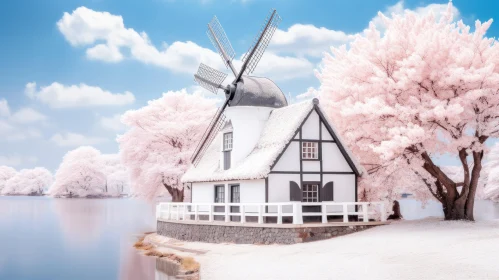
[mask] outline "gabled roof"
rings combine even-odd
[[[192,167],[186,172],[182,178],[182,182],[198,182],[219,181],[238,180],[261,179],[267,177],[274,163],[281,155],[298,130],[306,120],[310,113],[315,109],[323,120],[336,142],[341,151],[356,174],[360,175],[363,169],[355,160],[349,151],[342,143],[336,132],[324,115],[318,104],[317,99],[314,99],[272,110],[268,120],[253,151],[245,158],[242,161],[233,163],[231,168],[227,170],[220,169],[220,146],[221,136],[219,135],[214,139],[197,165]]]

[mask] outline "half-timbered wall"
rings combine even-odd
[[[333,201],[341,202],[356,201],[357,181],[357,176],[337,144],[331,132],[325,124],[325,121],[314,108],[296,133],[294,137],[274,164],[268,178],[268,202],[283,202],[291,200],[290,187],[290,182],[295,182],[301,189],[304,182],[318,182],[322,192],[325,184],[332,183],[333,187]],[[301,148],[304,141],[314,142],[318,142],[319,154],[318,159],[302,159]]]

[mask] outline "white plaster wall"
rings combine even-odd
[[[301,189],[300,182],[300,174],[270,174],[268,178],[269,191],[269,203],[274,202],[290,202],[290,181],[293,181],[298,184]],[[283,212],[288,213],[292,212],[292,207],[283,207]],[[269,207],[269,212],[273,213],[277,211],[277,207]]]
[[[302,139],[311,139],[318,140],[319,138],[319,127],[320,129],[319,122],[319,118],[318,114],[314,110],[309,116],[308,118],[302,127]]]
[[[275,171],[300,171],[300,163],[299,142],[292,141],[286,149],[281,157],[277,163],[272,170]]]
[[[226,117],[231,120],[233,128],[233,148],[231,154],[231,164],[233,165],[245,158],[253,149],[260,137],[260,135],[273,108],[250,106],[238,106],[234,107],[228,107],[225,111]]]
[[[322,140],[334,140],[333,138],[327,129],[325,125],[321,122],[322,132]]]
[[[336,143],[327,143],[323,142],[322,145],[323,172],[353,172],[343,155],[339,149]]]
[[[303,161],[302,166],[302,170],[305,172],[320,172],[320,161],[316,160],[318,161]]]
[[[355,174],[323,174],[323,186],[329,182],[334,182],[334,202],[355,202]],[[342,206],[329,206],[327,211],[342,211]],[[353,211],[355,210],[354,206],[348,206],[348,211]]]
[[[240,184],[240,203],[265,203],[265,179],[260,179],[258,180],[229,181],[219,182],[211,182],[193,183],[192,198],[192,203],[214,203],[214,191],[215,185],[225,185],[225,202],[230,202],[230,190],[229,186],[233,184]],[[257,207],[247,207],[246,211],[257,211]],[[200,206],[200,211],[208,211],[207,207]]]
[[[305,181],[320,182],[320,174],[303,174],[303,179],[304,183]]]
[[[202,182],[204,183],[192,183],[192,202],[195,203],[213,203],[214,201],[214,187],[215,183],[206,183]],[[201,211],[208,211],[209,209],[208,207],[204,206],[200,206],[199,209]]]

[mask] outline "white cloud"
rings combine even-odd
[[[135,101],[135,96],[130,92],[126,91],[123,93],[114,93],[104,90],[99,87],[82,84],[68,86],[55,82],[50,85],[36,90],[36,83],[28,83],[26,86],[26,92],[31,92],[30,97],[38,100],[54,108],[86,107],[91,106],[119,106],[131,104]]]
[[[288,56],[279,56],[274,53],[270,52],[266,52],[263,56],[259,64],[254,73],[257,76],[262,76],[267,77],[273,80],[286,80],[303,77],[309,76],[313,76],[313,71],[315,66],[308,60],[304,58],[299,58]]]
[[[3,99],[0,99],[0,117],[6,117],[10,115],[10,111],[9,106],[7,100]]]
[[[41,134],[39,130],[35,128],[15,126],[5,120],[0,120],[0,142],[5,141],[10,142],[19,141],[41,137]]]
[[[14,122],[21,123],[30,123],[43,121],[47,119],[47,117],[46,116],[31,108],[22,108],[16,112],[11,116],[11,120]]]
[[[407,10],[409,10],[417,14],[422,15],[428,15],[431,11],[438,20],[442,15],[447,10],[448,4],[430,4],[426,6],[422,6],[412,9],[408,9],[405,6],[404,1],[399,1],[394,5],[387,7],[383,14],[390,17],[394,14],[397,15],[401,15]],[[382,18],[378,15],[371,19],[378,29],[383,30],[384,28],[384,23]],[[454,5],[452,9],[453,14],[453,18],[460,18],[460,12]]]
[[[101,60],[107,62],[118,62],[122,60],[123,60],[123,56],[120,52],[116,46],[111,46],[104,44],[99,44],[91,48],[87,49],[86,53],[88,58],[96,60]]]
[[[34,98],[34,95],[36,91],[36,83],[34,82],[28,82],[25,87],[25,91],[24,91],[27,96],[31,98]]]
[[[109,140],[105,138],[95,137],[88,137],[80,134],[68,132],[68,133],[61,134],[59,133],[55,134],[51,137],[51,141],[52,141],[59,146],[68,147],[80,146],[87,145],[94,145],[108,141]]]
[[[25,124],[42,121],[48,118],[44,115],[31,108],[22,108],[11,115],[10,109],[6,100],[1,98],[0,103],[0,142],[9,141],[7,142],[19,141],[28,139],[33,138],[37,138],[41,136],[41,133],[35,128],[23,126],[19,124]]]
[[[109,130],[116,131],[123,131],[126,129],[126,125],[124,125],[121,121],[121,115],[119,114],[115,114],[114,116],[110,117],[101,117],[99,121],[100,125],[105,128]]]
[[[79,7],[71,13],[64,13],[63,17],[57,22],[57,27],[71,45],[87,47],[86,54],[89,59],[99,60],[107,62],[118,62],[124,60],[126,52],[131,58],[144,63],[162,67],[174,72],[194,74],[201,62],[219,70],[226,70],[218,54],[210,49],[202,47],[191,41],[182,42],[178,41],[169,44],[163,43],[162,50],[155,47],[145,32],[138,32],[131,28],[126,28],[122,17],[105,12],[94,11],[85,7]],[[269,78],[277,80],[294,78],[300,76],[311,76],[313,67],[311,63],[304,59],[292,57],[280,57],[275,53],[265,55],[257,68],[260,73],[266,74]],[[283,62],[282,66],[276,67],[276,62]],[[234,64],[240,64],[239,60]]]
[[[318,97],[319,94],[318,93],[317,89],[316,89],[313,87],[309,87],[306,92],[302,93],[303,94],[298,94],[296,97],[297,99],[302,100],[314,98]]]
[[[27,157],[15,155],[7,156],[1,156],[0,154],[0,166],[3,165],[14,167],[16,167],[24,163],[30,163],[32,164],[37,162],[39,158],[32,156]]]
[[[294,24],[285,31],[278,29],[276,30],[269,47],[270,50],[281,53],[292,53],[301,56],[308,56],[321,57],[325,51],[329,50],[330,46],[339,46],[348,43],[354,39],[354,34],[348,34],[342,31],[331,30],[324,27],[319,27],[309,24]]]
[[[0,165],[4,165],[13,167],[18,166],[22,163],[22,158],[19,156],[0,156]]]
[[[140,33],[131,28],[126,28],[122,17],[105,12],[94,11],[85,7],[79,7],[70,14],[65,12],[63,17],[56,23],[60,31],[73,46],[89,46],[86,52],[87,56],[92,59],[103,60],[109,62],[118,62],[124,59],[123,50],[127,48],[132,58],[147,64],[151,64],[163,67],[175,72],[180,72],[195,73],[200,61],[220,69],[223,65],[218,54],[210,50],[199,46],[192,42],[175,42],[170,45],[165,45],[164,49],[160,50],[153,45],[144,31]],[[105,43],[95,44],[102,41]]]

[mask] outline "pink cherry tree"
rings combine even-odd
[[[184,189],[180,179],[190,164],[190,158],[216,110],[215,101],[196,94],[188,94],[185,89],[177,92],[168,92],[158,99],[149,101],[147,106],[139,109],[126,112],[122,118],[122,122],[130,128],[125,134],[118,137],[118,141],[123,164],[127,167],[130,173],[132,195],[143,197],[151,200],[165,190],[171,195],[173,201],[184,201]]]
[[[104,166],[102,162],[100,151],[90,146],[83,146],[71,151],[70,151],[64,156],[60,165],[55,175],[55,181],[49,190],[50,194],[57,197],[61,196],[76,197],[84,197],[105,195],[106,175],[104,172]]]
[[[499,137],[499,45],[496,40],[485,35],[493,20],[485,22],[476,21],[474,30],[461,21],[455,22],[452,16],[452,3],[448,4],[447,12],[437,19],[432,13],[422,16],[406,10],[405,15],[380,16],[384,23],[383,31],[373,23],[347,47],[332,48],[332,54],[326,54],[317,75],[321,82],[320,96],[329,116],[356,155],[369,172],[359,184],[367,199],[384,199],[405,190],[413,193],[421,199],[435,198],[442,203],[445,220],[474,220],[473,209],[482,167],[482,161],[487,150],[485,143],[487,139]],[[435,160],[444,154],[456,157],[462,170],[462,175],[459,180],[451,179]]]
[[[100,157],[100,162],[102,165],[103,170],[102,170],[106,177],[105,192],[112,196],[121,195],[129,192],[130,180],[128,171],[126,167],[122,164],[121,160],[121,156],[118,154],[101,154]]]
[[[1,166],[0,167],[0,194],[4,188],[7,181],[16,175],[17,171],[13,168],[8,166],[3,165]]]
[[[23,169],[15,174],[15,175],[5,182],[5,186],[2,190],[1,194],[8,195],[42,195],[48,188],[52,184],[53,180],[53,176],[51,172],[45,168],[41,167],[37,167],[32,169]]]
[[[499,143],[496,143],[491,149],[489,153],[487,158],[488,160],[486,164],[484,169],[486,177],[485,183],[484,194],[484,198],[489,199],[496,202],[499,202]]]

